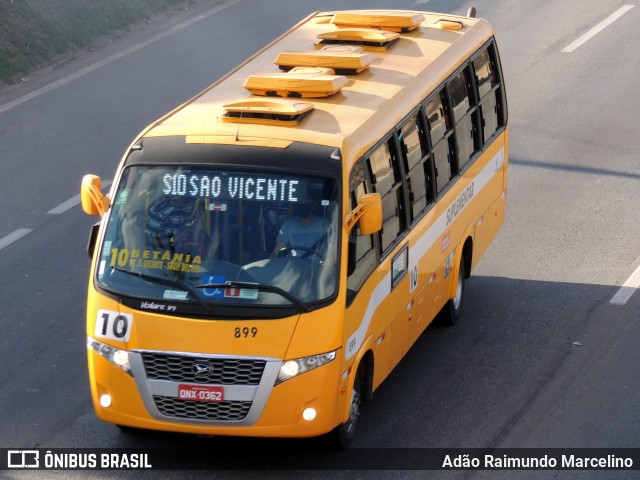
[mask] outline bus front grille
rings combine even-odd
[[[168,417],[215,421],[239,421],[244,419],[249,411],[252,402],[248,401],[227,401],[216,403],[207,403],[181,400],[174,397],[157,396],[153,396],[154,401],[157,408],[160,413]]]
[[[251,359],[217,358],[182,354],[171,354],[152,352],[144,352],[142,356],[147,378],[153,380],[164,380],[178,382],[223,385],[258,385],[260,381],[267,361]]]

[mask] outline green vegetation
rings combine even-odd
[[[13,84],[20,75],[58,55],[76,48],[89,45],[100,37],[162,10],[172,5],[184,3],[184,0],[0,0],[0,80]]]

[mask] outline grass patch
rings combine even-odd
[[[6,83],[14,83],[20,75],[65,52],[88,45],[105,35],[129,25],[137,20],[148,17],[173,5],[184,3],[183,0],[0,0],[0,79]]]

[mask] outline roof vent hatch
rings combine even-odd
[[[394,32],[387,31],[368,28],[346,28],[322,33],[316,36],[321,40],[316,44],[316,48],[321,48],[327,45],[350,45],[359,46],[368,51],[385,51],[399,39],[399,34]]]
[[[306,98],[320,98],[332,95],[341,90],[348,82],[347,77],[336,75],[333,69],[317,67],[296,67],[285,73],[269,73],[250,75],[245,82],[243,86],[254,95],[281,97]]]
[[[392,32],[403,33],[416,29],[425,19],[424,15],[408,12],[404,13],[380,11],[345,11],[336,13],[330,22],[340,27],[360,27],[378,29]]]
[[[252,98],[241,100],[224,105],[225,114],[219,119],[223,122],[230,123],[261,124],[287,126],[294,126],[298,124],[312,111],[314,107],[312,103],[294,101],[281,99],[273,99]]]
[[[328,45],[316,50],[308,51],[293,51],[281,52],[274,62],[283,70],[288,71],[292,68],[297,67],[317,67],[333,69],[336,74],[342,75],[346,75],[359,73],[366,69],[376,58],[375,56],[367,53],[363,53],[362,48],[354,46],[344,45]]]

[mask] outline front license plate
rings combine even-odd
[[[178,388],[178,397],[180,400],[201,402],[209,403],[222,402],[224,401],[224,388],[219,386],[191,385],[185,385],[181,384]]]

